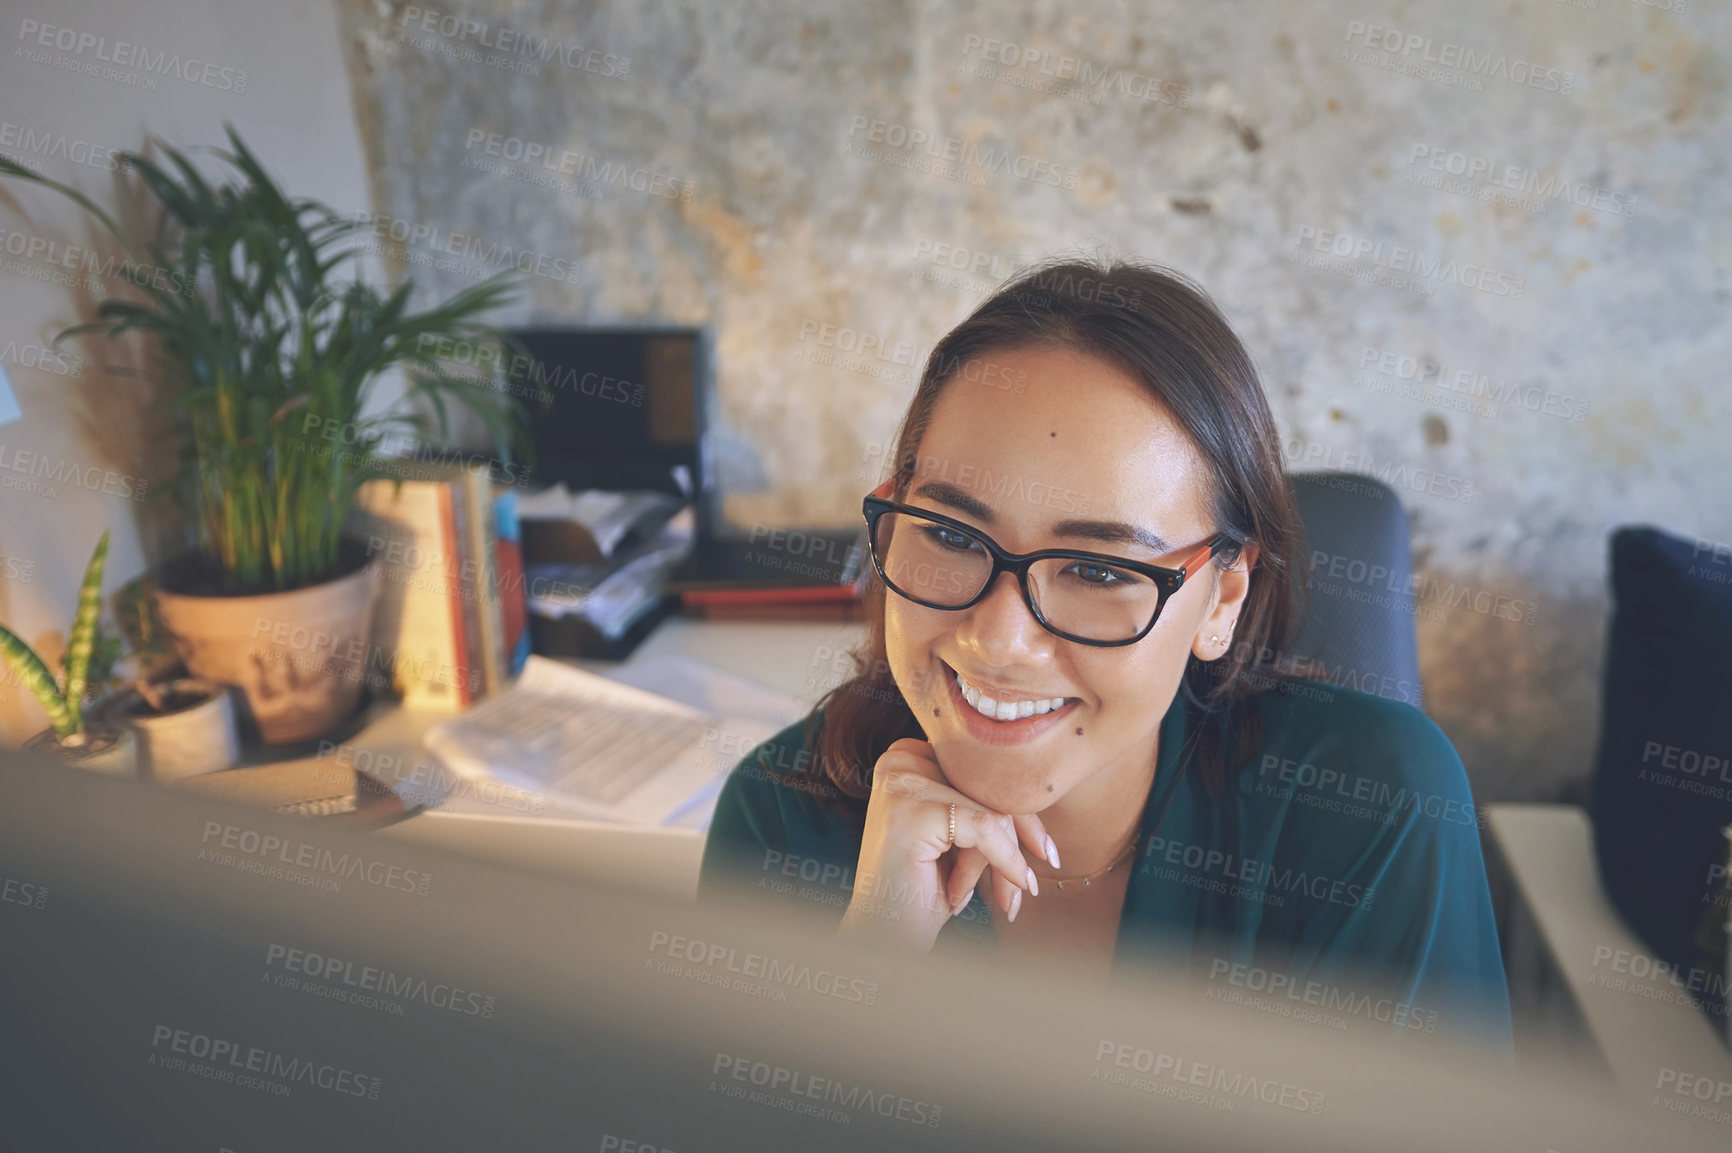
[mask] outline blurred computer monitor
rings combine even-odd
[[[606,863],[565,878],[489,865],[330,820],[294,819],[0,753],[0,1021],[0,1147],[24,1150],[363,1150],[662,1151],[1255,1149],[1260,1151],[1724,1149],[1727,1127],[1612,1095],[1530,1058],[1517,1071],[1483,1054],[1280,1017],[1249,1004],[1198,999],[1161,975],[1103,986],[968,949],[912,959],[874,954],[747,903],[705,907],[648,893]]]

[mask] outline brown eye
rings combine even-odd
[[[1130,582],[1130,575],[1121,571],[1107,566],[1084,561],[1077,561],[1065,570],[1067,574],[1073,574],[1086,584],[1104,587]]]

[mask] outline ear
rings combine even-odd
[[[1255,544],[1247,543],[1242,549],[1239,558],[1226,570],[1215,568],[1216,588],[1213,606],[1200,623],[1192,644],[1192,650],[1199,660],[1214,661],[1225,655],[1233,644],[1233,633],[1249,590],[1251,573],[1257,562],[1259,550]]]

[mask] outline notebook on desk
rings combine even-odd
[[[308,817],[328,817],[351,814],[377,824],[397,819],[419,807],[413,798],[394,790],[390,784],[335,760],[307,757],[260,765],[247,766],[182,778],[169,785],[187,793],[253,805],[289,815]]]
[[[492,781],[545,798],[548,814],[640,825],[704,825],[729,770],[751,749],[783,727],[765,716],[699,708],[621,681],[532,655],[515,686],[430,729],[423,742],[455,775]]]

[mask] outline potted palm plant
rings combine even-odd
[[[122,775],[132,775],[136,768],[136,747],[132,734],[105,721],[96,710],[86,708],[89,685],[106,680],[104,672],[92,677],[92,659],[101,647],[98,636],[101,590],[109,536],[105,531],[87,564],[79,591],[77,606],[62,660],[62,677],[57,680],[44,660],[24,641],[4,626],[0,626],[0,652],[22,684],[32,692],[47,714],[51,726],[27,741],[24,748],[52,755],[78,767]]]
[[[295,743],[321,736],[353,714],[368,668],[395,658],[370,651],[369,629],[377,575],[362,543],[342,533],[360,484],[390,474],[383,446],[408,443],[448,434],[448,401],[476,414],[502,455],[529,449],[524,407],[491,380],[449,372],[435,354],[452,340],[498,345],[505,338],[479,319],[515,295],[515,273],[501,274],[420,312],[409,309],[412,281],[384,295],[361,280],[351,239],[362,224],[314,200],[287,198],[230,125],[230,151],[210,149],[234,171],[229,182],[213,186],[181,151],[164,147],[165,165],[136,152],[118,154],[162,208],[161,226],[136,256],[158,274],[133,279],[144,297],[103,299],[94,322],[70,328],[59,337],[139,331],[155,336],[162,370],[177,388],[173,411],[183,450],[175,489],[196,525],[197,547],[161,566],[155,583],[161,617],[187,667],[198,678],[239,686],[247,714],[265,743]],[[75,190],[0,158],[0,172],[54,188],[75,200],[126,243],[108,215]],[[407,388],[395,404],[375,405],[375,386],[390,370],[400,370]]]

